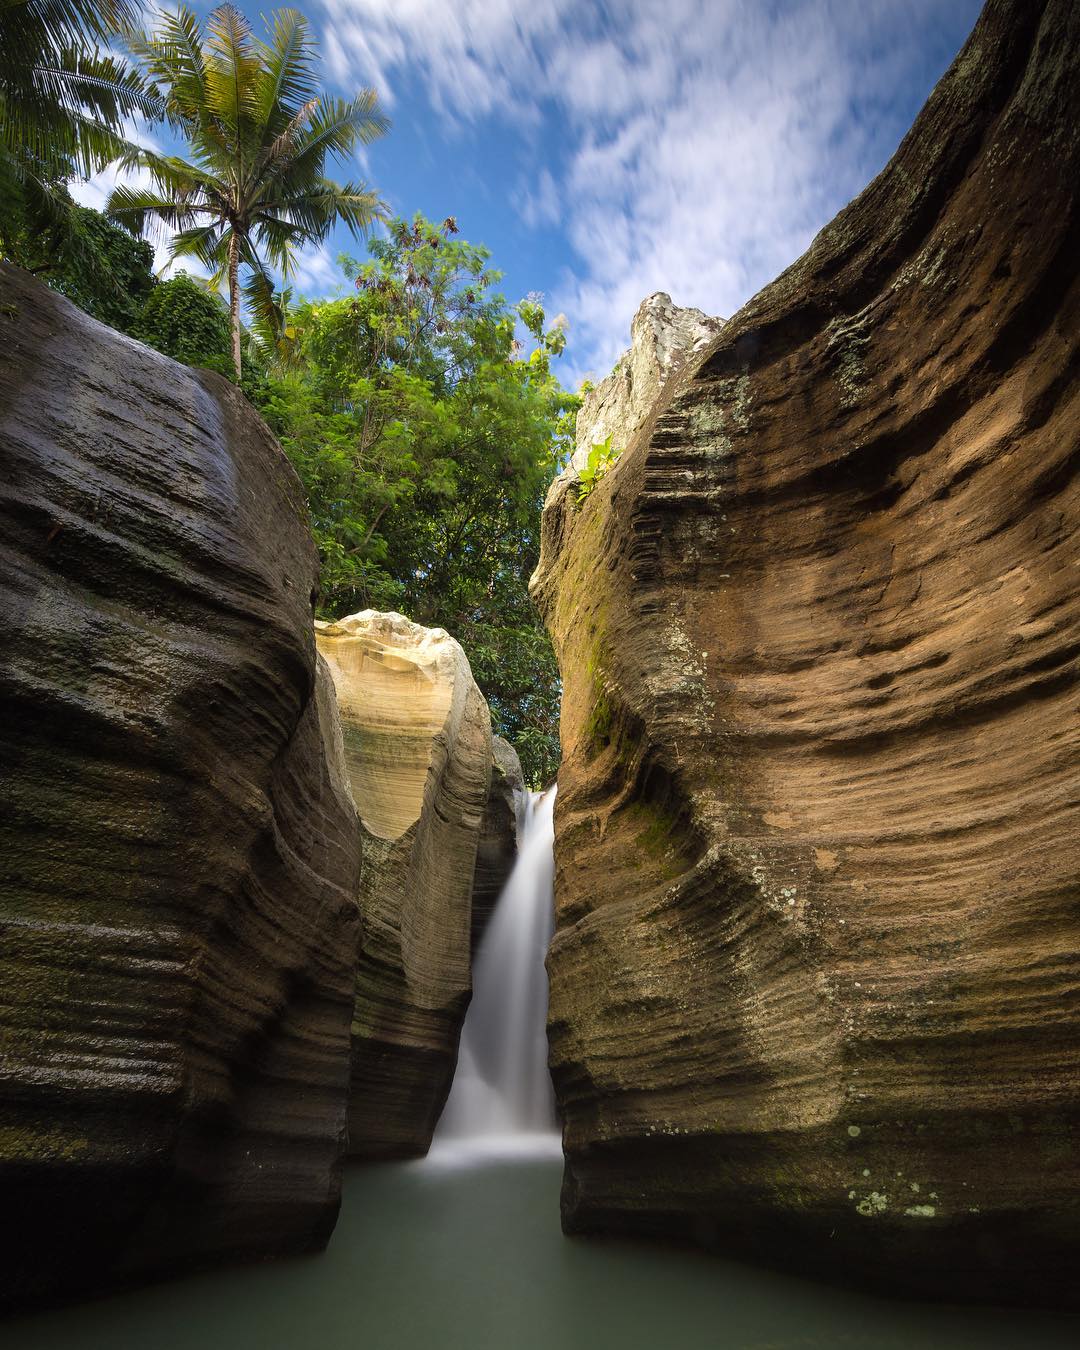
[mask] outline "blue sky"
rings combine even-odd
[[[562,312],[569,323],[564,380],[604,374],[627,343],[630,318],[646,293],[666,289],[677,302],[727,317],[799,255],[822,226],[883,167],[978,18],[979,0],[563,0],[308,0],[302,5],[322,46],[326,87],[347,95],[373,84],[393,121],[391,132],[367,151],[361,165],[337,165],[335,176],[361,175],[378,188],[396,212],[456,217],[464,237],[489,245],[509,300],[541,291],[551,317]],[[346,233],[302,258],[298,288],[311,295],[332,293],[340,282],[334,260],[343,247],[358,252]],[[258,29],[261,5],[243,4]],[[93,186],[78,195],[95,202]]]

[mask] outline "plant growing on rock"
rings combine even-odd
[[[620,450],[613,446],[610,434],[603,442],[593,443],[590,448],[585,465],[577,473],[578,482],[576,502],[578,506],[590,494],[618,457]]]

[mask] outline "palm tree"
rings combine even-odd
[[[163,16],[156,31],[129,39],[129,46],[163,94],[169,115],[188,137],[191,161],[139,148],[125,162],[149,171],[151,187],[119,186],[112,195],[107,210],[117,221],[141,233],[149,215],[176,231],[169,243],[171,256],[193,256],[213,270],[216,286],[228,280],[234,365],[240,378],[240,267],[248,269],[243,293],[256,318],[279,331],[281,317],[274,298],[274,283],[265,258],[287,279],[297,245],[324,240],[338,220],[360,235],[385,213],[376,193],[359,183],[336,184],[322,175],[327,154],[343,156],[383,134],[389,124],[379,109],[375,91],[366,88],[350,101],[319,94],[313,73],[315,49],[305,18],[292,9],[274,12],[267,43],[254,38],[245,17],[229,3],[210,14],[204,33],[196,16],[184,7]]]
[[[131,149],[123,134],[125,120],[139,114],[160,118],[162,105],[147,91],[139,74],[106,50],[119,32],[131,24],[138,7],[134,0],[0,0],[0,198],[9,217],[16,203],[27,210],[33,230],[62,225],[73,203],[62,185],[72,176],[88,177]]]

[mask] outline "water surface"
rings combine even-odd
[[[918,1305],[854,1294],[684,1250],[562,1237],[557,1219],[561,1163],[556,1156],[506,1156],[468,1165],[459,1154],[443,1152],[429,1163],[355,1167],[347,1175],[341,1218],[328,1252],[317,1257],[189,1277],[97,1301],[0,1325],[0,1346],[12,1350],[640,1350],[1038,1350],[1080,1346],[1080,1319],[1024,1312]]]

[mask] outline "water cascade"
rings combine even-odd
[[[473,972],[473,998],[463,1025],[455,1080],[435,1136],[435,1153],[460,1150],[461,1146],[479,1149],[557,1145],[555,1105],[547,1062],[546,1016],[548,991],[544,960],[553,930],[553,814],[555,789],[542,794],[527,793],[518,800],[518,855],[477,952]]]

